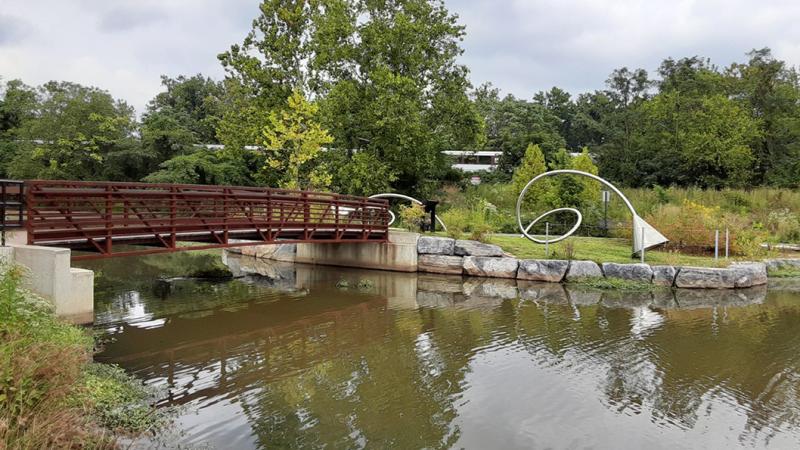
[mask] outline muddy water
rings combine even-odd
[[[730,292],[664,292],[637,294],[606,293],[547,284],[273,264],[245,258],[226,257],[226,262],[239,278],[221,283],[175,278],[156,282],[157,276],[178,276],[199,265],[213,263],[214,256],[187,254],[101,261],[89,266],[98,272],[97,328],[106,332],[110,341],[97,360],[116,363],[150,383],[164,388],[162,405],[185,405],[177,423],[182,432],[178,442],[224,448],[390,448],[763,448],[798,448],[800,434],[800,282],[772,282],[768,288]]]

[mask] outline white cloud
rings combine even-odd
[[[744,59],[744,53],[753,48],[771,47],[776,55],[793,65],[800,63],[800,28],[793,25],[800,20],[800,2],[784,0],[505,0],[447,0],[448,9],[459,14],[467,29],[462,62],[470,67],[474,84],[490,81],[503,90],[528,99],[537,91],[557,85],[574,93],[601,88],[608,74],[617,66],[640,67],[653,71],[664,57],[707,56],[720,66]],[[33,85],[53,79],[73,81],[98,86],[131,103],[140,111],[159,90],[159,76],[201,73],[220,78],[223,72],[215,56],[243,38],[257,12],[258,0],[0,0],[0,77],[20,78]]]

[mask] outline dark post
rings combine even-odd
[[[0,245],[5,247],[6,243],[6,223],[5,225],[6,217],[6,199],[7,197],[6,184],[2,182],[2,194],[0,194],[0,226],[2,235]]]
[[[435,233],[436,223],[436,205],[440,202],[433,200],[426,200],[424,205],[425,211],[430,213],[430,231]]]

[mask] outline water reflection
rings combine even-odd
[[[114,339],[97,359],[116,362],[150,382],[170,387],[162,403],[190,405],[190,412],[180,419],[188,442],[208,442],[221,448],[276,447],[465,447],[469,448],[608,447],[794,447],[798,440],[798,341],[800,334],[800,290],[795,283],[737,291],[659,291],[652,293],[608,293],[554,284],[274,264],[248,258],[228,257],[225,262],[239,278],[222,284],[177,279],[158,289],[149,269],[147,257],[118,269],[111,260],[97,263],[109,288],[101,293],[98,322]],[[338,281],[346,279],[348,288],[336,288]],[[359,289],[358,281],[372,281]]]

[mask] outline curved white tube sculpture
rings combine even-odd
[[[397,198],[407,200],[413,203],[420,205],[424,205],[423,202],[412,197],[401,194],[391,193],[382,193],[370,196],[369,198]],[[440,216],[436,216],[436,220],[438,224],[442,227],[443,231],[447,231],[447,227],[439,217]],[[391,219],[388,225],[391,226],[395,222],[396,218],[395,214],[389,209],[389,212]]]
[[[630,202],[619,189],[605,179],[593,174],[576,170],[564,169],[546,172],[536,176],[527,183],[519,195],[516,205],[516,214],[519,227],[525,237],[534,242],[541,243],[546,243],[532,236],[528,232],[533,225],[542,218],[550,214],[568,208],[562,208],[546,212],[538,217],[526,227],[522,226],[521,209],[524,196],[530,187],[537,181],[545,177],[567,174],[582,176],[595,180],[606,186],[621,198],[633,216],[633,254],[638,254],[643,249],[647,249],[668,242],[668,239],[640,217],[638,215]],[[578,223],[565,234],[554,240],[548,240],[550,244],[567,238],[575,232],[580,224],[582,216],[578,212]]]
[[[578,229],[582,222],[582,215],[579,210],[572,208],[558,208],[545,212],[536,218],[523,230],[523,234],[529,239],[540,244],[546,244],[558,242],[567,238],[573,234]],[[544,217],[562,211],[568,211],[574,213],[577,218],[575,225],[565,234],[555,239],[541,240],[532,235],[528,234],[529,230]]]

